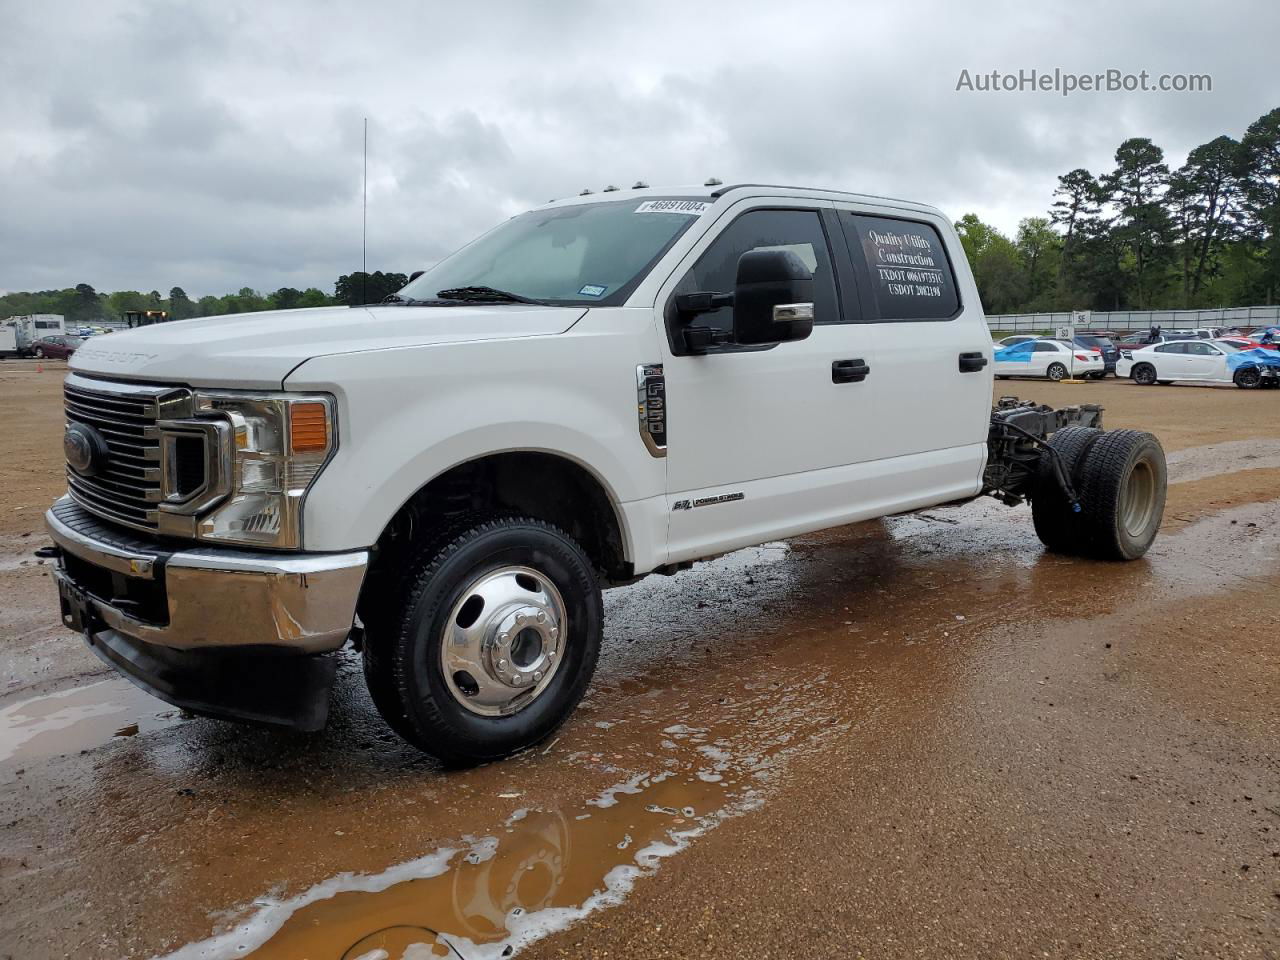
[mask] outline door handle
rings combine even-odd
[[[870,368],[863,359],[838,360],[832,362],[831,376],[834,383],[862,382],[869,374]]]
[[[959,354],[959,364],[958,368],[960,373],[973,372],[980,372],[987,364],[987,358],[980,352],[965,352]]]

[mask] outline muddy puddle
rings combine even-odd
[[[679,723],[656,730],[650,769],[632,775],[579,804],[545,808],[516,808],[492,834],[463,837],[461,842],[376,874],[338,875],[288,900],[261,899],[246,911],[248,917],[214,938],[179,949],[169,960],[248,956],[259,960],[428,958],[432,957],[501,958],[603,909],[620,904],[638,879],[655,874],[660,863],[723,822],[758,807],[771,776],[794,747],[796,727],[814,723],[822,728],[805,742],[808,747],[847,729],[817,714],[828,679],[817,677],[779,696],[776,684],[724,704],[718,724],[701,728]],[[568,756],[568,763],[601,763],[601,754]],[[516,800],[519,792],[499,795]]]
[[[114,677],[54,692],[21,699],[0,708],[0,763],[25,763],[35,758],[69,754],[92,748],[111,738],[128,737],[158,729],[177,722],[180,711],[152,697],[125,680]]]
[[[1130,564],[1098,563],[1043,554],[1034,538],[1027,513],[977,502],[745,551],[667,582],[654,579],[612,594],[609,658],[579,720],[550,760],[527,755],[491,768],[448,776],[450,791],[461,792],[510,776],[518,786],[467,819],[477,832],[379,872],[338,874],[297,894],[263,896],[219,920],[216,935],[170,954],[176,960],[254,956],[263,960],[417,960],[428,957],[503,958],[622,900],[633,886],[708,831],[767,803],[795,752],[821,751],[828,738],[854,735],[884,709],[909,709],[927,727],[940,704],[1052,622],[1080,622],[1083,630],[1122,604],[1126,612],[1273,580],[1280,555],[1280,502],[1231,509],[1158,541],[1147,560]],[[690,641],[645,674],[617,667],[642,656],[616,641],[632,632]],[[616,786],[592,797],[563,797],[548,803],[547,777],[572,782],[613,772]],[[731,611],[718,603],[722,591],[739,595]],[[485,821],[503,800],[512,811]],[[527,788],[540,802],[520,807]]]

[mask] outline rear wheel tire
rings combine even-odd
[[[33,353],[33,357],[37,359],[44,359],[45,354],[42,348],[37,348]]]
[[[1132,380],[1137,384],[1146,386],[1155,384],[1157,382],[1156,371],[1152,365],[1147,363],[1141,363],[1133,368],[1130,375]]]
[[[1052,381],[1057,382],[1067,378],[1068,374],[1068,370],[1063,364],[1055,362],[1048,367],[1046,373],[1047,378]]]
[[[1082,528],[1085,534],[1084,552],[1099,559],[1112,560],[1133,560],[1145,555],[1156,535],[1162,520],[1166,497],[1167,469],[1164,451],[1156,438],[1148,433],[1132,430],[1118,430],[1104,434],[1091,445],[1079,467],[1080,480],[1076,487],[1081,506]]]
[[[1038,537],[1049,551],[1059,553],[1078,553],[1084,545],[1085,540],[1079,514],[1074,512],[1058,481],[1052,458],[1048,453],[1042,453],[1037,477],[1031,500],[1034,527]],[[1049,445],[1060,457],[1067,475],[1075,487],[1080,464],[1087,452],[1103,434],[1102,429],[1083,427],[1065,427],[1055,432],[1049,439]]]
[[[364,667],[372,698],[388,725],[410,743],[451,765],[467,765],[498,759],[541,741],[565,720],[585,693],[598,659],[603,619],[600,587],[592,563],[580,546],[564,532],[539,520],[517,517],[474,519],[447,538],[434,537],[409,564],[365,644]]]

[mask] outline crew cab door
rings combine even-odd
[[[666,347],[664,356],[670,561],[690,559],[841,522],[850,517],[859,497],[855,465],[884,458],[887,447],[876,400],[881,380],[872,327],[861,323],[856,294],[843,288],[834,253],[840,242],[830,201],[749,199],[729,207],[679,264],[660,290],[657,302]],[[764,346],[717,345],[700,354],[688,350],[682,332],[687,324],[674,307],[677,293],[734,291],[738,259],[746,252],[763,248],[793,251],[813,272],[815,325],[806,339]],[[694,323],[730,333],[733,322],[732,306],[696,316]],[[872,501],[880,488],[870,485],[860,496]]]
[[[977,493],[985,461],[994,369],[991,339],[977,293],[953,227],[936,214],[837,201],[836,210],[858,286],[864,323],[869,329],[877,360],[877,400],[880,412],[878,455],[893,459],[904,501],[922,506]],[[1043,375],[1046,365],[1037,340],[1031,354],[1031,373]]]

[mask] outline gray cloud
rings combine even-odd
[[[704,178],[814,184],[926,200],[957,216],[971,210],[1011,231],[1022,216],[1043,214],[1058,174],[1079,165],[1105,170],[1120,139],[1149,135],[1178,163],[1190,148],[1223,132],[1238,136],[1252,119],[1280,103],[1268,45],[1280,32],[1280,7],[1266,0],[1203,6],[1191,3],[955,4],[933,0],[873,6],[799,0],[783,5],[570,2],[443,5],[415,2],[74,2],[0,6],[0,29],[11,42],[0,67],[0,217],[0,289],[36,289],[88,281],[100,289],[184,287],[193,294],[285,285],[325,287],[359,264],[362,117],[370,121],[370,266],[406,270],[424,266],[511,213],[587,186],[700,182]],[[1212,94],[957,93],[959,72],[1055,68],[1079,72],[1110,69],[1212,73]]]

